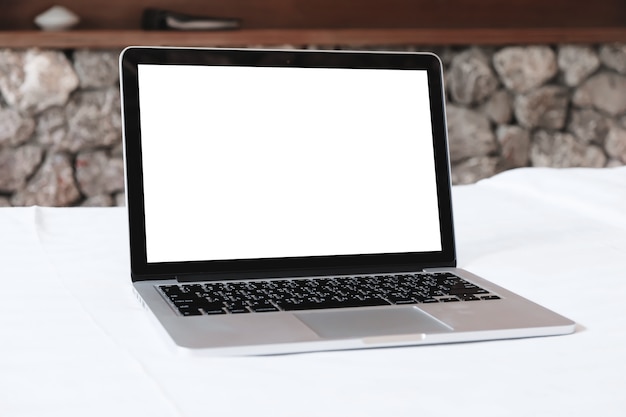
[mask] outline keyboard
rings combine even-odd
[[[500,297],[453,274],[442,271],[442,273],[420,273],[362,276],[348,276],[324,278],[301,278],[246,281],[211,282],[165,285],[157,285],[158,289],[164,297],[181,316],[255,313],[393,305],[490,300],[499,299]]]

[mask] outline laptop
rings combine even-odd
[[[129,47],[120,56],[124,148],[132,285],[137,295],[173,347],[204,355],[251,355],[460,342],[566,334],[574,331],[574,322],[456,266],[442,66],[436,55],[425,53]]]

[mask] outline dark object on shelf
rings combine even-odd
[[[231,18],[223,18],[200,16],[194,16],[158,9],[149,8],[144,10],[142,18],[142,28],[145,30],[172,30],[191,31],[214,30],[239,29],[240,25],[240,20]]]

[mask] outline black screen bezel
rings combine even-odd
[[[120,74],[127,195],[127,207],[129,219],[131,273],[133,281],[176,277],[183,280],[253,278],[342,274],[398,272],[440,266],[455,266],[456,262],[450,191],[450,177],[441,62],[434,54],[425,53],[274,50],[242,49],[130,47],[124,50],[120,57]],[[255,259],[148,263],[146,253],[146,238],[144,217],[140,116],[138,85],[138,64],[179,65],[213,65],[320,68],[416,69],[427,70],[431,108],[431,119],[435,160],[442,251],[424,252]]]

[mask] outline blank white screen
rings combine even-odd
[[[160,65],[139,65],[139,82],[146,230],[147,262],[156,262],[434,251],[441,250],[427,79],[426,71],[227,67]]]

